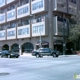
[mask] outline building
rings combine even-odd
[[[0,48],[1,50],[5,49],[12,50],[16,50],[20,52],[20,54],[23,54],[23,52],[30,52],[34,49],[40,47],[40,42],[43,48],[44,47],[49,47],[55,49],[55,48],[61,51],[62,53],[63,49],[63,44],[64,46],[66,45],[67,48],[74,48],[73,45],[73,43],[67,41],[69,40],[65,39],[69,34],[70,24],[69,19],[71,15],[76,15],[78,11],[79,4],[78,0],[0,0]],[[65,40],[65,43],[64,42]],[[70,46],[71,45],[73,46]]]

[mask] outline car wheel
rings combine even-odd
[[[56,55],[57,58],[59,55]]]
[[[44,55],[40,55],[40,58],[44,57],[42,56]]]
[[[20,56],[15,57],[18,58]]]
[[[51,55],[54,57],[56,57],[56,54],[54,53]]]
[[[8,58],[11,58],[10,54],[9,56],[8,54]]]
[[[36,58],[39,58],[41,56],[38,54],[36,54]]]

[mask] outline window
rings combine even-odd
[[[36,17],[36,19],[33,19],[32,22],[33,24],[39,22],[43,22],[45,18],[44,16],[40,16]]]
[[[76,4],[76,0],[68,0],[71,2]]]
[[[7,35],[8,37],[13,36],[15,36],[15,31],[14,30],[12,31],[8,31]]]
[[[18,31],[18,35],[24,35],[29,34],[29,28],[22,28],[24,29],[19,29]]]
[[[3,16],[0,16],[0,21],[6,20],[5,19],[5,15],[1,15]]]
[[[0,38],[6,37],[5,36],[5,32],[1,32],[3,33],[0,33]]]
[[[0,0],[0,6],[6,5],[5,4],[5,0]]]
[[[63,22],[63,18],[64,17],[58,16],[57,19],[58,21]],[[67,20],[65,19],[64,19],[65,22]]]
[[[40,1],[36,3],[32,4],[32,9],[33,11],[38,9],[43,8],[43,0]]]
[[[9,19],[15,17],[15,11],[11,12],[7,14],[7,19]]]
[[[11,29],[12,28],[16,27],[16,23],[11,23],[10,27],[11,25]]]
[[[69,9],[71,12],[75,12],[76,14],[77,10],[77,7],[70,5],[69,4]]]
[[[23,8],[20,8],[18,11],[18,15],[21,15],[29,12],[29,7],[27,6]]]
[[[22,25],[28,25],[29,24],[29,20],[23,20],[22,23]]]
[[[43,24],[41,25],[33,26],[32,31],[34,33],[39,33],[44,31],[44,25]]]
[[[29,0],[20,0],[20,5],[25,5],[23,4],[29,3]]]
[[[66,2],[64,1],[58,1],[57,6],[59,8],[64,8],[65,10],[66,6]]]
[[[5,9],[1,9],[1,13],[5,13]]]

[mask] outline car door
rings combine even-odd
[[[44,49],[40,49],[39,53],[40,55],[44,55],[45,51]]]
[[[50,50],[46,48],[45,51],[45,55],[50,55]]]

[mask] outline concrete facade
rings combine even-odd
[[[79,0],[5,0],[1,2],[0,3],[0,21],[0,48],[1,50],[5,49],[9,49],[10,50],[15,49],[19,50],[20,54],[22,54],[24,52],[30,52],[34,49],[39,47],[40,42],[38,42],[40,39],[40,35],[43,42],[41,42],[42,46],[45,47],[49,47],[53,49],[55,48],[59,49],[60,47],[60,51],[62,51],[63,43],[63,18],[65,18],[65,37],[69,36],[68,35],[69,29],[69,27],[67,23],[67,19],[70,18],[71,15],[76,15],[79,10]],[[66,45],[68,41],[66,39]],[[56,44],[56,41],[60,41],[58,42]],[[17,48],[16,46],[17,44]]]

